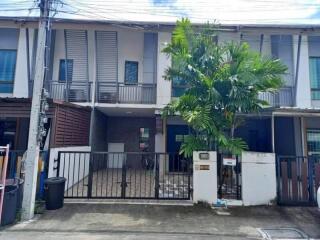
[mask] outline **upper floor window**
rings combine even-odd
[[[71,59],[62,59],[60,60],[59,71],[59,81],[62,82],[66,82],[66,80],[71,81],[72,81],[73,73],[73,60]]]
[[[0,93],[12,93],[13,91],[13,86],[15,74],[16,58],[16,50],[0,50]]]
[[[320,100],[320,57],[310,57],[309,62],[310,77],[311,85],[311,96],[312,100]]]
[[[185,92],[187,88],[187,84],[185,80],[178,77],[177,77],[172,80],[172,97],[178,97],[182,96]]]
[[[125,84],[137,84],[138,82],[138,62],[134,61],[126,61],[125,64]]]
[[[307,129],[307,145],[308,155],[319,155],[320,153],[320,129]]]

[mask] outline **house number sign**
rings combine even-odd
[[[223,158],[223,165],[228,166],[236,166],[236,158]]]
[[[210,165],[196,165],[195,168],[195,170],[210,170]]]

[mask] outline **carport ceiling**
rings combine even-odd
[[[98,110],[108,116],[116,116],[135,117],[154,117],[155,115],[155,109],[149,108],[151,109],[131,108],[122,108],[124,107],[118,108],[111,108],[101,107],[97,107],[97,111]]]

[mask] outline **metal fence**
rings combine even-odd
[[[320,156],[311,156],[307,157],[303,156],[277,156],[277,187],[278,203],[281,205],[316,205],[316,192],[320,184]]]
[[[156,104],[156,84],[147,84],[143,83],[133,84],[128,84],[112,82],[97,82],[96,97],[96,102],[107,103],[125,103],[148,104]]]
[[[294,87],[284,87],[279,90],[279,92],[271,93],[260,93],[259,96],[260,99],[268,102],[272,107],[289,106],[293,106],[294,102],[293,100],[294,92]]]
[[[95,101],[102,103],[121,103],[144,104],[156,104],[156,84],[151,84],[141,83],[128,85],[128,84],[113,82],[97,82],[94,90],[92,82],[84,81],[75,81],[71,82],[59,81],[52,81],[44,82],[44,87],[48,90],[50,98],[57,100],[65,101],[70,102],[89,102],[93,100],[93,90],[96,94]],[[30,82],[30,90],[33,86],[33,82]]]
[[[191,195],[192,177],[192,160],[177,154],[137,152],[129,153],[92,152],[59,152],[57,162],[57,176],[61,176],[67,179],[66,183],[65,194],[65,198],[122,198],[145,199],[190,199]]]
[[[71,102],[87,102],[91,101],[92,95],[92,82],[84,81],[65,82],[57,81],[51,81],[44,84],[45,88],[49,91],[50,97],[51,98],[53,99],[66,101]]]
[[[231,156],[223,154],[219,154],[218,153],[217,157],[218,186],[218,198],[223,199],[231,199],[240,200],[242,199],[242,195],[241,193],[242,189],[241,178],[241,164],[240,157],[238,156]],[[225,158],[235,158],[235,165],[226,165],[223,159]]]

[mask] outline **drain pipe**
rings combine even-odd
[[[317,192],[317,200],[318,206],[320,209],[320,187],[319,185]]]

